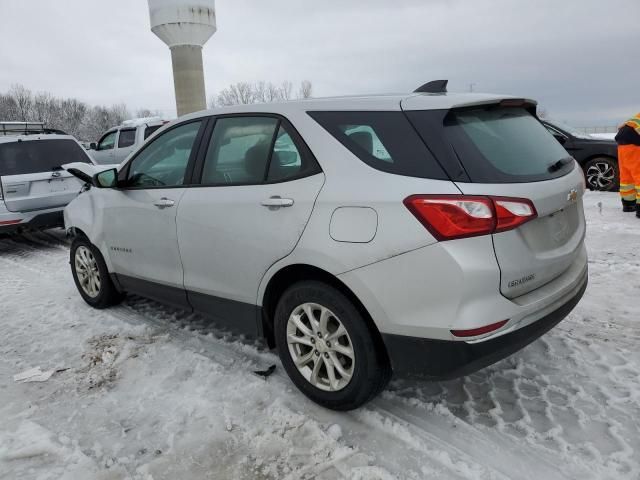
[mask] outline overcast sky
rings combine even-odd
[[[216,0],[218,31],[204,47],[205,80],[208,96],[236,81],[313,81],[314,96],[391,92],[409,92],[430,79],[449,78],[451,91],[477,91],[513,94],[537,99],[550,115],[579,126],[614,125],[640,110],[640,0],[320,0]],[[0,92],[18,82],[35,91],[48,91],[57,96],[72,96],[93,104],[126,103],[132,111],[141,107],[162,110],[167,116],[175,115],[169,48],[150,32],[147,0],[0,0]]]

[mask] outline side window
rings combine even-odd
[[[255,184],[264,182],[274,136],[279,122],[276,118],[264,117],[228,117],[217,119],[204,163],[202,178],[202,184],[222,184],[226,185],[241,184]]]
[[[125,148],[134,145],[136,133],[136,129],[121,129],[118,140],[118,148]]]
[[[100,151],[101,150],[108,150],[114,148],[117,131],[113,131],[106,134],[101,138],[97,146],[96,150]]]
[[[363,162],[376,169],[395,174],[423,178],[443,179],[447,178],[439,164],[423,142],[405,114],[399,111],[350,111],[346,112],[332,111],[307,112],[315,120],[337,140]]]
[[[154,126],[147,126],[145,129],[144,134],[144,138],[145,140],[150,136],[163,125],[156,125]]]
[[[274,182],[286,180],[286,179],[299,176],[303,171],[305,166],[299,151],[289,134],[282,126],[280,126],[275,143],[267,178],[267,182]]]
[[[136,188],[174,186],[182,185],[193,145],[201,124],[201,120],[181,125],[165,132],[155,139],[131,161],[127,178],[127,186]]]

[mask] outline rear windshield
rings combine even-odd
[[[532,114],[522,107],[485,107],[479,108],[452,110],[444,117],[443,126],[444,139],[450,144],[471,181],[481,183],[516,183],[546,180],[564,175],[574,168],[575,163],[564,148]],[[410,112],[409,117],[423,136],[422,129],[433,124],[423,121],[430,112]]]
[[[446,174],[420,138],[404,114],[399,111],[331,112],[324,111],[320,112],[308,112],[310,116],[363,162],[376,169],[387,172],[407,176],[437,179],[447,179]]]
[[[63,164],[75,162],[91,163],[83,149],[74,141],[70,139],[51,139],[49,140],[29,140],[0,144],[0,176],[17,175],[50,171],[58,169]]]

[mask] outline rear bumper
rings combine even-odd
[[[0,216],[0,234],[9,234],[18,232],[24,230],[37,230],[64,226],[63,211],[61,210],[57,210],[38,214],[34,214],[31,212],[27,218],[20,218],[23,216],[18,213],[13,213],[10,215],[16,218],[5,218],[5,216]],[[8,223],[19,220],[19,223]]]
[[[437,380],[446,380],[470,374],[507,357],[526,346],[547,332],[565,318],[577,304],[584,294],[588,281],[586,275],[583,283],[568,301],[538,320],[522,328],[486,341],[471,343],[456,341],[437,340],[392,334],[381,334],[395,374],[422,377]]]

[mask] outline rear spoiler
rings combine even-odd
[[[523,108],[530,112],[532,115],[536,116],[537,102],[531,99],[496,95],[470,93],[453,97],[434,95],[426,96],[419,93],[401,100],[401,108],[405,111],[429,109],[430,110],[460,110],[465,109],[501,107],[508,108],[514,108],[518,107]]]
[[[95,176],[101,172],[119,167],[119,165],[97,165],[80,162],[75,162],[62,165],[62,168],[81,180],[82,181],[91,185],[95,185],[94,180]]]

